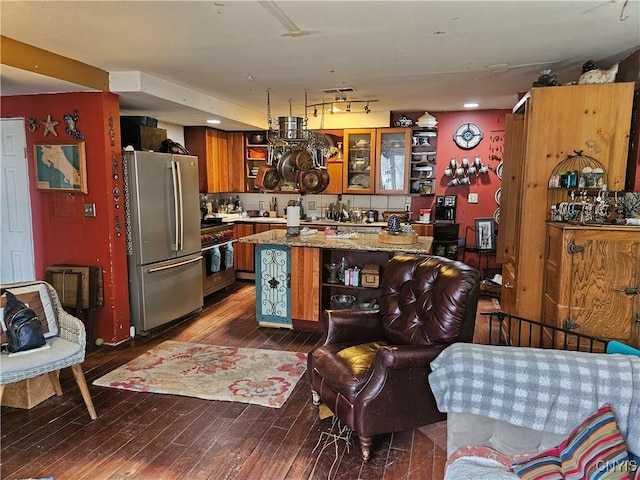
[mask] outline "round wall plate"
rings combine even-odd
[[[453,136],[454,141],[460,148],[467,149],[475,148],[483,138],[483,133],[477,125],[473,123],[463,123],[456,131]]]

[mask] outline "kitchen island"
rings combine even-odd
[[[398,253],[431,254],[432,237],[420,236],[415,244],[399,245],[380,242],[377,234],[358,233],[351,238],[333,238],[320,229],[315,234],[307,235],[287,236],[285,230],[270,230],[240,238],[238,242],[255,244],[256,315],[259,323],[264,326],[273,326],[303,330],[321,331],[320,317],[325,309],[335,308],[331,300],[332,295],[350,294],[355,297],[353,308],[365,308],[379,297],[381,290],[379,285],[384,273],[384,268],[389,259]],[[358,268],[359,272],[366,267],[379,269],[378,281],[363,286],[362,281],[349,285],[332,281],[327,265],[341,263],[343,257],[349,268]]]

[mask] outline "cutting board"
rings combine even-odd
[[[417,243],[418,239],[418,235],[415,233],[401,233],[395,234],[384,231],[378,233],[378,240],[383,243],[393,244],[400,245],[408,245]]]

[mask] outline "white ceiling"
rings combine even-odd
[[[270,92],[272,117],[290,114],[304,116],[305,88],[308,93],[307,105],[335,99],[335,94],[323,94],[321,89],[353,87],[357,90],[346,95],[351,100],[379,100],[370,104],[373,114],[389,119],[389,111],[461,111],[463,102],[478,100],[481,109],[512,108],[519,92],[528,90],[543,69],[551,69],[560,83],[576,81],[582,64],[590,59],[605,69],[640,47],[640,0],[552,1],[265,1],[24,1],[0,0],[1,35],[110,71],[112,90],[121,95],[121,110],[130,115],[149,115],[161,121],[183,125],[203,125],[206,118],[217,116],[223,120],[219,128],[233,130],[267,126],[267,88]],[[4,66],[1,72],[2,95],[81,90],[75,86]],[[352,114],[342,113],[331,116],[331,120],[356,116],[364,104],[354,104]]]

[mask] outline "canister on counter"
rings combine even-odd
[[[426,208],[424,209],[420,209],[419,212],[419,221],[422,223],[430,223],[431,219],[431,210],[430,208]]]

